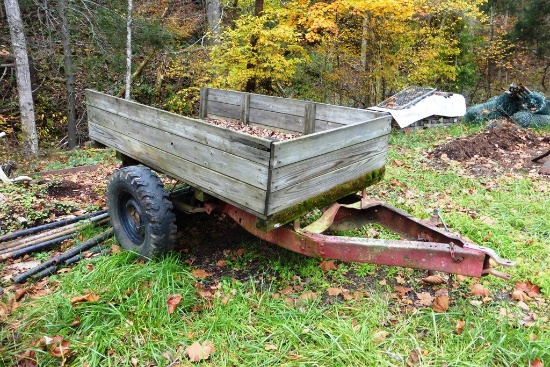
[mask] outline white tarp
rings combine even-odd
[[[386,112],[391,114],[401,128],[407,127],[415,122],[431,116],[454,117],[462,117],[466,112],[466,104],[464,96],[452,93],[436,92],[426,97],[410,107],[398,110],[379,107],[370,107],[367,109]]]

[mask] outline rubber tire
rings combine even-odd
[[[174,248],[177,228],[175,222],[175,217],[172,204],[162,182],[156,174],[146,167],[140,166],[128,166],[117,170],[112,174],[107,186],[107,205],[114,233],[119,243],[124,249],[136,252],[144,259],[149,259],[163,256]]]

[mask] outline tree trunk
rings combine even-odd
[[[130,96],[132,76],[131,68],[132,60],[132,28],[132,23],[133,0],[128,0],[127,21],[127,34],[126,57],[126,82],[125,99],[129,100]]]
[[[17,86],[18,92],[25,152],[36,156],[38,153],[38,141],[35,123],[34,105],[32,95],[32,90],[29,64],[23,25],[19,5],[17,0],[4,0],[5,9],[9,27],[13,51],[15,56]]]
[[[245,90],[246,92],[253,93],[256,91],[257,79],[255,75],[251,76],[246,83]],[[259,16],[263,12],[264,0],[255,0],[255,4],[254,13],[255,16]],[[251,51],[253,55],[253,58],[255,58],[256,50],[256,46],[258,41],[258,37],[252,35],[250,42],[251,47]],[[256,66],[255,62],[249,61],[247,65],[247,70],[254,69]]]
[[[219,43],[221,30],[220,28],[221,20],[221,9],[220,0],[207,0],[207,20],[210,33],[211,31],[211,35],[209,38],[209,45],[215,45]]]
[[[64,59],[64,65],[66,78],[68,117],[67,123],[68,125],[68,145],[69,149],[74,149],[77,144],[76,119],[75,96],[75,78],[72,61],[72,57],[70,45],[70,34],[66,11],[66,0],[58,0],[58,9],[61,21],[61,34]]]

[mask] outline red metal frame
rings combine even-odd
[[[267,232],[256,227],[257,217],[227,203],[205,203],[205,209],[209,213],[215,210],[226,214],[250,233],[264,240],[304,255],[322,258],[433,270],[470,276],[479,277],[490,274],[508,279],[510,275],[494,270],[491,266],[491,260],[501,266],[515,266],[512,261],[500,258],[492,249],[477,245],[424,221],[415,218],[406,213],[383,202],[363,198],[359,201],[351,204],[334,204],[325,211],[319,219],[306,227],[300,228],[299,223],[285,225]],[[328,235],[322,232],[358,228],[373,221],[401,235],[407,240],[389,240]]]

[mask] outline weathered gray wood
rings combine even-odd
[[[207,116],[208,100],[208,93],[209,89],[208,88],[203,86],[200,91],[200,100],[199,113],[199,117],[204,120]]]
[[[288,165],[273,169],[270,187],[272,191],[277,191],[321,175],[334,171],[370,157],[387,151],[389,135],[385,135],[370,140],[353,145],[345,147],[339,150],[320,155]]]
[[[92,107],[89,110],[89,122],[108,128],[121,134],[150,145],[161,150],[228,176],[265,190],[267,188],[268,162],[258,163],[226,152],[173,134],[96,108]]]
[[[299,116],[290,115],[277,112],[251,108],[249,115],[249,123],[263,126],[267,128],[271,128],[298,133],[304,133],[304,115],[297,117]]]
[[[323,175],[311,178],[297,184],[271,193],[269,197],[269,205],[267,213],[268,216],[274,214],[291,206],[299,203],[328,191],[337,186],[362,176],[369,172],[382,168],[385,164],[387,155],[385,151],[339,169],[331,171]]]
[[[307,135],[311,134],[315,132],[315,122],[316,108],[316,104],[314,103],[308,103],[305,107],[305,123],[304,134]]]
[[[331,105],[328,104],[316,103],[316,119],[322,121],[332,122],[344,124],[353,124],[373,119],[382,116],[383,114],[374,111]]]
[[[257,109],[269,111],[275,111],[282,114],[286,114],[303,117],[305,105],[310,102],[285,98],[255,94],[251,94],[250,101],[250,109]]]
[[[389,134],[390,130],[391,115],[386,115],[366,122],[345,126],[334,130],[321,132],[297,138],[292,140],[273,143],[274,155],[273,169],[330,152],[341,149],[346,146],[352,145],[381,136]]]
[[[143,142],[131,138],[126,135],[90,122],[89,127],[90,137],[107,145],[155,169],[166,173],[189,184],[225,201],[235,203],[249,211],[253,211],[257,215],[262,216],[265,209],[265,199],[266,191],[243,182],[221,174],[172,154],[168,153]]]
[[[270,149],[271,141],[217,126],[198,120],[189,118],[118,98],[94,91],[86,90],[86,97],[88,106],[114,113],[118,115],[174,134],[227,152],[259,163],[268,162],[270,155]]]
[[[245,92],[241,92],[229,90],[224,90],[213,88],[209,88],[208,97],[209,101],[236,105],[240,106],[242,101],[242,95],[247,93]]]
[[[228,104],[210,100],[209,99],[208,104],[207,117],[210,117],[214,118],[218,117],[223,119],[224,118],[228,118],[238,120],[240,120],[242,116],[241,111],[241,105]]]
[[[241,117],[240,119],[243,124],[249,124],[249,120],[250,102],[250,93],[246,93],[242,95],[241,110]]]

